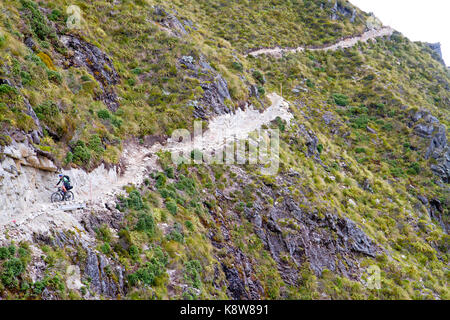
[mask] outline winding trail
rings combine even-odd
[[[0,243],[6,240],[5,231],[17,241],[22,240],[31,240],[32,234],[46,231],[51,227],[62,229],[84,229],[79,223],[84,215],[92,211],[105,209],[107,205],[113,203],[118,194],[125,194],[124,187],[130,184],[139,185],[153,170],[160,170],[156,154],[159,150],[172,152],[181,150],[190,151],[199,146],[189,143],[179,143],[169,139],[164,146],[159,143],[155,143],[150,147],[145,147],[138,144],[130,144],[123,152],[121,159],[121,166],[125,172],[119,173],[119,167],[106,168],[102,165],[89,173],[79,169],[73,169],[62,172],[69,175],[75,186],[75,200],[69,203],[48,203],[52,189],[48,187],[35,191],[43,194],[36,201],[28,204],[26,209],[19,209],[11,208],[10,212],[3,212],[0,221]],[[203,134],[203,144],[199,149],[206,150],[212,150],[222,147],[229,139],[246,139],[250,133],[269,123],[278,117],[289,122],[293,116],[290,112],[288,102],[274,92],[267,97],[271,100],[271,106],[261,113],[251,106],[231,114],[221,115],[210,120],[208,128]],[[43,185],[54,185],[55,174],[48,174],[48,180]],[[72,214],[67,214],[68,210]]]
[[[366,42],[369,40],[385,36],[391,36],[395,29],[388,27],[384,27],[380,29],[374,29],[367,31],[361,35],[345,39],[331,45],[319,48],[309,47],[285,48],[276,47],[272,48],[263,48],[248,52],[246,56],[250,55],[251,56],[256,57],[260,55],[272,55],[276,57],[280,57],[286,53],[293,53],[302,52],[307,49],[311,51],[332,51],[337,50],[341,48],[347,48],[351,47],[355,45],[359,42]]]
[[[121,167],[126,169],[121,174],[118,167],[106,168],[102,165],[89,173],[79,169],[73,169],[63,172],[71,177],[76,187],[76,200],[70,203],[60,204],[48,203],[52,191],[49,186],[54,184],[54,174],[48,174],[47,178],[35,192],[40,195],[32,202],[26,203],[26,208],[11,208],[0,215],[0,243],[11,236],[16,240],[31,239],[33,233],[45,232],[51,227],[65,229],[74,228],[82,230],[80,223],[82,217],[88,212],[106,208],[106,204],[114,202],[117,195],[125,193],[123,188],[130,184],[140,185],[145,178],[152,171],[159,169],[156,154],[160,150],[172,152],[181,151],[186,152],[197,148],[201,150],[213,150],[223,147],[228,139],[245,139],[251,133],[279,117],[288,122],[294,117],[289,111],[289,105],[284,99],[275,93],[267,95],[273,104],[262,113],[250,106],[244,110],[239,109],[236,113],[222,115],[210,120],[207,130],[203,133],[200,147],[197,140],[181,143],[168,139],[165,146],[156,143],[150,147],[146,147],[136,144],[132,144],[125,149],[121,158]],[[255,50],[246,54],[255,57],[261,55],[271,55],[279,57],[288,52],[300,52],[306,49],[314,51],[325,51],[351,47],[360,42],[366,42],[371,39],[390,35],[395,31],[389,27],[367,31],[359,36],[342,40],[335,44],[320,48],[312,48],[298,47],[293,49],[275,48],[268,48]]]
[[[267,96],[271,101],[271,106],[266,109],[262,113],[251,106],[244,110],[238,109],[234,114],[225,114],[218,117],[214,118],[209,122],[207,131],[203,132],[202,136],[185,143],[178,143],[169,138],[165,150],[172,152],[182,151],[189,152],[195,149],[205,151],[216,150],[225,146],[227,140],[237,140],[246,139],[250,133],[269,123],[278,117],[285,121],[290,122],[293,116],[289,110],[289,104],[281,97],[275,93],[272,93]]]

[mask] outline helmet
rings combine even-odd
[[[58,177],[62,177],[63,175],[62,174],[58,174]]]

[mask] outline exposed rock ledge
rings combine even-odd
[[[0,150],[3,155],[14,160],[15,166],[11,166],[10,161],[5,160],[1,162],[1,167],[6,171],[16,171],[20,172],[20,166],[27,166],[46,171],[54,172],[58,170],[56,166],[48,157],[43,156],[43,152],[38,152],[31,146],[25,143],[21,143],[13,142],[12,144],[7,146],[2,150]]]

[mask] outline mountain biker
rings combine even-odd
[[[67,191],[72,189],[73,188],[70,184],[70,177],[66,175],[60,174],[58,174],[59,180],[55,187],[57,187],[61,182],[63,183],[62,185],[63,197],[65,198]]]

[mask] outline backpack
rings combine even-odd
[[[65,176],[64,174],[63,179],[67,179],[67,182],[68,186],[67,188],[66,186],[67,190],[71,190],[73,187],[71,184],[70,177],[66,175]],[[62,182],[65,183],[65,181]]]

